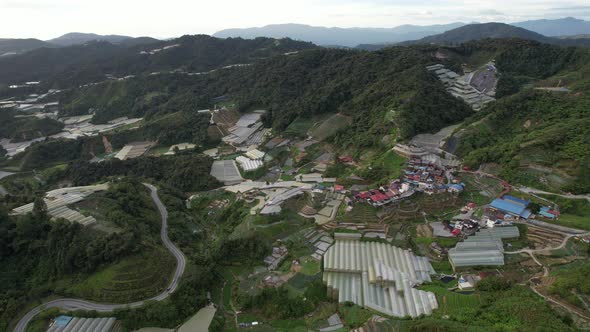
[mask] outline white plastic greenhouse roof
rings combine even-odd
[[[402,317],[408,316],[415,317],[425,314],[431,314],[438,306],[434,293],[414,289],[413,286],[426,281],[431,281],[430,274],[435,273],[429,261],[424,257],[415,256],[412,252],[384,243],[378,242],[361,241],[357,239],[349,239],[336,238],[334,245],[330,247],[324,256],[324,269],[323,280],[327,284],[329,295],[341,302],[349,301],[391,316]]]

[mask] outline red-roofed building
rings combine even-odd
[[[344,163],[352,163],[353,161],[353,160],[352,156],[348,155],[344,155],[346,156],[339,156],[338,158],[339,162]]]
[[[371,194],[368,192],[362,192],[357,195],[357,198],[363,199],[367,199],[371,197]]]
[[[340,185],[334,185],[334,188],[335,192],[343,192],[345,191],[344,186]]]

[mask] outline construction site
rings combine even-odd
[[[495,89],[497,84],[496,69],[491,62],[483,68],[471,73],[461,76],[453,71],[446,68],[441,64],[437,64],[425,67],[427,70],[434,73],[446,86],[446,90],[454,96],[462,100],[470,106],[473,110],[477,111],[481,110],[484,105],[495,100]]]

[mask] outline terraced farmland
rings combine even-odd
[[[167,253],[159,250],[155,250],[148,253],[127,258],[117,264],[113,265],[94,274],[82,282],[69,288],[66,292],[73,296],[101,302],[122,303],[126,303],[151,297],[156,295],[165,289],[170,280],[172,272],[175,267],[175,263],[174,258]]]

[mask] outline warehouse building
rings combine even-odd
[[[490,204],[490,208],[494,210],[500,211],[506,214],[515,218],[520,218],[527,219],[531,216],[532,212],[527,208],[530,202],[530,201],[520,199],[516,197],[508,195],[504,195],[502,198],[494,199]]]
[[[328,286],[328,295],[341,302],[352,302],[361,306],[375,310],[387,315],[398,317],[417,317],[424,314],[428,315],[438,307],[435,295],[431,292],[418,290],[413,287],[422,283],[431,281],[430,274],[436,273],[429,262],[425,257],[417,257],[410,251],[401,249],[386,243],[365,241],[360,241],[361,233],[335,233],[335,242],[326,252],[324,256],[324,267],[323,280]]]
[[[508,226],[506,227],[498,227],[483,229],[459,243],[453,248],[448,251],[449,261],[455,271],[458,268],[474,266],[500,266],[504,265],[504,253],[502,240],[507,239],[518,238],[520,235],[518,228],[514,226]]]

